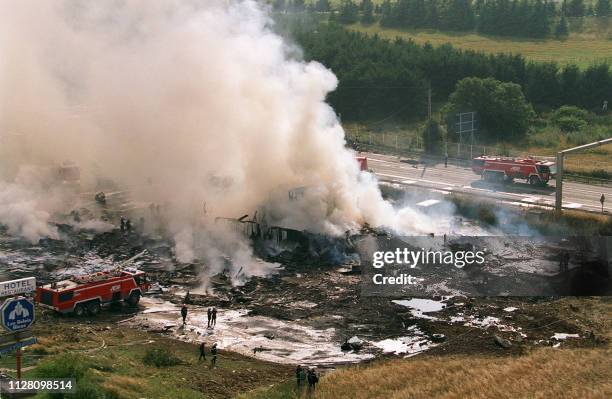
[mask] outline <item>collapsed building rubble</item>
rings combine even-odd
[[[277,226],[270,226],[263,221],[257,221],[257,212],[253,218],[248,220],[248,214],[236,219],[219,217],[215,219],[215,223],[225,223],[231,226],[233,230],[239,232],[251,240],[256,255],[271,261],[284,262],[294,262],[307,259],[314,260],[323,264],[338,265],[358,259],[355,248],[351,244],[350,237],[332,237],[328,235],[318,234]]]

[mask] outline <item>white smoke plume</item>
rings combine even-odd
[[[96,190],[98,181],[109,180],[130,191],[136,202],[162,204],[176,239],[178,256],[185,260],[197,256],[193,230],[202,223],[204,203],[209,217],[250,214],[261,205],[273,203],[277,220],[285,226],[338,235],[365,222],[375,226],[387,226],[403,232],[418,232],[431,223],[409,208],[398,213],[382,199],[375,179],[359,171],[352,152],[344,148],[344,133],[332,109],[325,102],[326,95],[336,87],[337,80],[331,72],[318,63],[295,59],[295,51],[273,31],[266,8],[254,1],[200,0],[119,0],[115,1],[73,0],[44,1],[32,0],[0,0],[0,218],[0,222],[31,239],[56,233],[46,225],[50,216],[59,210],[56,202],[44,200],[50,194],[44,189],[19,182],[18,171],[34,165],[39,168],[54,167],[68,160],[81,167],[82,190]],[[300,201],[287,201],[286,189],[311,187]]]

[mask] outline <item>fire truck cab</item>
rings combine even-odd
[[[500,183],[511,182],[515,179],[523,179],[531,185],[546,185],[553,175],[551,169],[555,162],[540,161],[530,158],[521,159],[493,156],[481,156],[473,159],[472,164],[472,168],[473,172],[479,175],[486,181]]]
[[[139,303],[140,297],[151,288],[146,273],[132,268],[127,268],[120,270],[100,272],[89,275],[81,276],[37,287],[36,296],[36,302],[42,306],[52,309],[60,313],[73,313],[77,316],[84,316],[85,314],[96,315],[100,312],[102,306],[107,304],[124,302],[131,306],[135,306]]]

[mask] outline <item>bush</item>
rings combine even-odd
[[[586,110],[573,106],[564,105],[553,112],[551,119],[553,123],[566,133],[579,131],[583,129],[588,125],[587,121],[588,113]]]
[[[143,360],[144,364],[154,366],[159,368],[173,366],[177,365],[181,363],[180,359],[179,359],[166,348],[154,348],[152,349],[148,349],[145,355]]]
[[[72,354],[64,354],[44,361],[37,366],[36,372],[37,378],[73,378],[78,381],[85,376],[90,367],[89,361],[79,356]]]
[[[562,131],[567,133],[572,132],[577,132],[584,129],[587,125],[586,121],[575,117],[562,117],[555,121],[555,123]]]

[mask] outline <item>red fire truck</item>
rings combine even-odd
[[[356,159],[359,164],[360,168],[360,171],[368,171],[368,161],[367,157],[363,156],[357,156]]]
[[[525,180],[532,185],[546,185],[552,176],[551,168],[555,162],[545,161],[539,161],[532,158],[519,159],[495,156],[481,156],[473,159],[472,164],[472,170],[486,181],[500,183],[507,182],[511,182],[515,179],[521,179]]]
[[[102,305],[114,303],[124,302],[131,306],[136,306],[139,302],[140,298],[150,287],[146,273],[132,268],[101,272],[52,283],[37,287],[36,300],[41,306],[49,308],[61,313],[73,313],[77,316],[82,316],[86,314],[95,315],[100,312]]]

